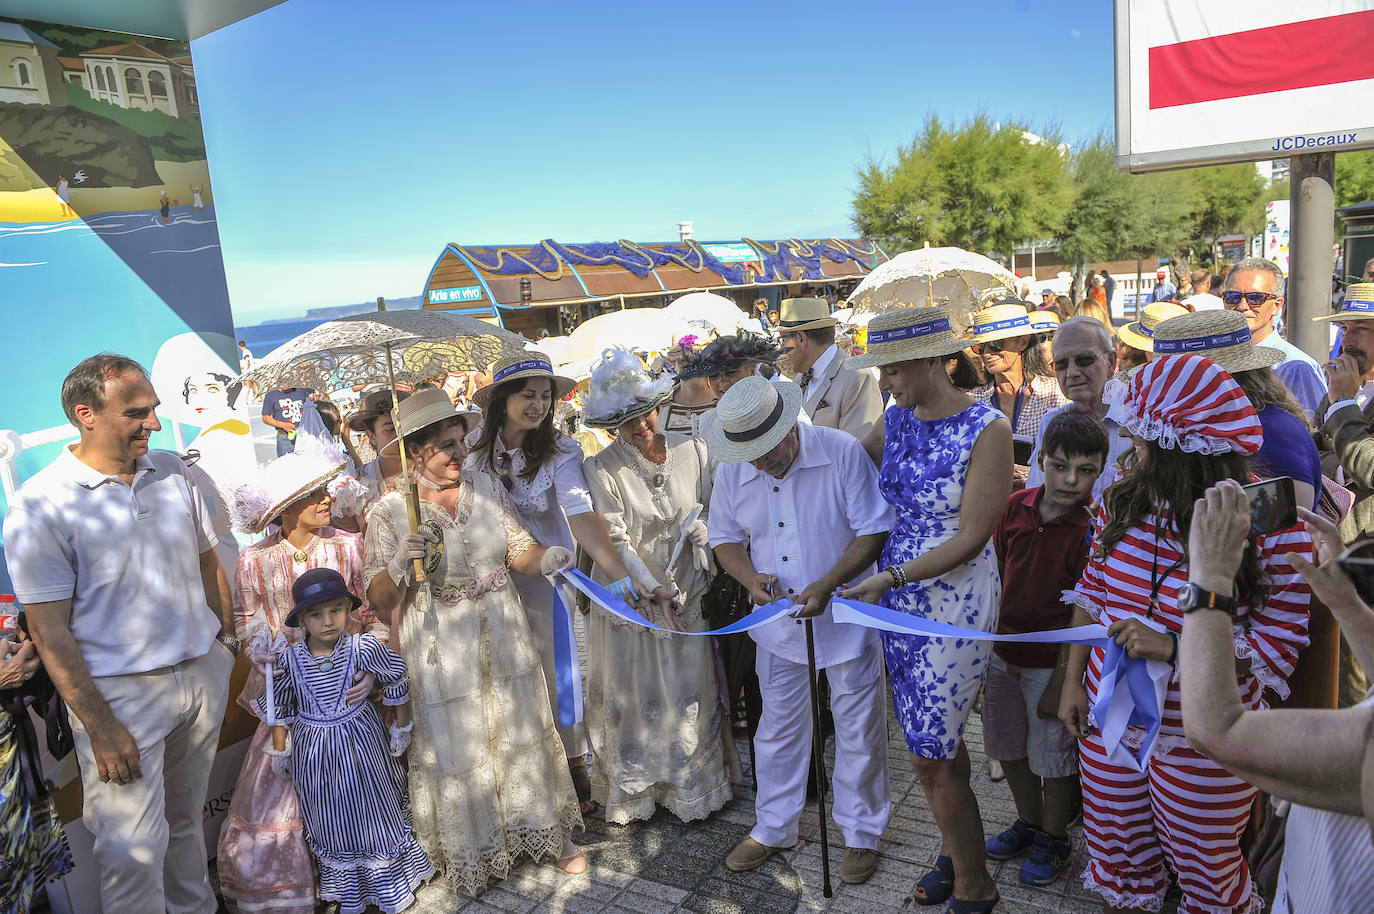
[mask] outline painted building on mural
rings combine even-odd
[[[67,105],[62,63],[58,59],[59,47],[25,26],[12,22],[0,21],[0,88],[0,102],[13,102],[59,106]]]
[[[126,43],[93,49],[80,55],[83,78],[79,81],[93,98],[127,108],[158,111],[193,122],[199,122],[199,104],[189,55],[170,59],[133,40]]]

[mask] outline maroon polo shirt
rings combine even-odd
[[[1062,601],[1062,591],[1074,589],[1088,562],[1091,514],[1084,505],[1046,523],[1038,509],[1044,486],[1013,492],[992,540],[1003,569],[1003,584],[998,633],[1015,634],[1064,628],[1071,623],[1074,608]],[[1005,662],[1023,667],[1048,668],[1055,666],[1060,646],[1053,644],[997,643],[994,650]]]

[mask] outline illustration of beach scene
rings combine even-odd
[[[182,42],[24,20],[0,20],[0,303],[5,317],[0,382],[11,395],[0,412],[0,476],[6,496],[77,437],[60,406],[60,385],[69,368],[96,351],[114,350],[152,367],[170,339],[181,340],[210,373],[236,373],[237,354],[189,45]],[[204,430],[193,411],[165,421],[152,446],[182,450]]]

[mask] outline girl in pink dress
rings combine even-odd
[[[354,592],[363,594],[361,575],[363,560],[360,536],[330,527],[331,492],[339,490],[338,477],[346,465],[342,454],[299,451],[275,459],[235,492],[231,508],[236,526],[248,533],[259,533],[275,522],[281,527],[240,553],[234,581],[243,605],[236,615],[236,636],[248,642],[253,669],[238,700],[246,710],[260,717],[252,701],[264,692],[263,664],[301,635],[284,623],[293,606],[291,585],[306,569],[329,568],[339,572]],[[217,865],[223,896],[234,901],[239,911],[313,914],[316,903],[316,875],[304,834],[300,806],[292,781],[274,775],[264,748],[270,745],[270,727],[261,721],[251,741],[218,844]],[[385,642],[387,631],[364,602],[351,616],[350,635],[366,629]],[[369,676],[350,689],[350,702],[365,700],[373,685]],[[357,485],[356,481],[345,479],[343,485]]]

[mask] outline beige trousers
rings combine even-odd
[[[94,856],[100,872],[101,902],[104,914],[214,914],[218,905],[208,880],[202,813],[226,703],[233,658],[226,648],[215,642],[207,655],[144,673],[95,678],[96,687],[139,747],[143,778],[126,785],[101,782],[86,729],[73,714],[72,723],[84,794],[84,823],[94,835]]]

